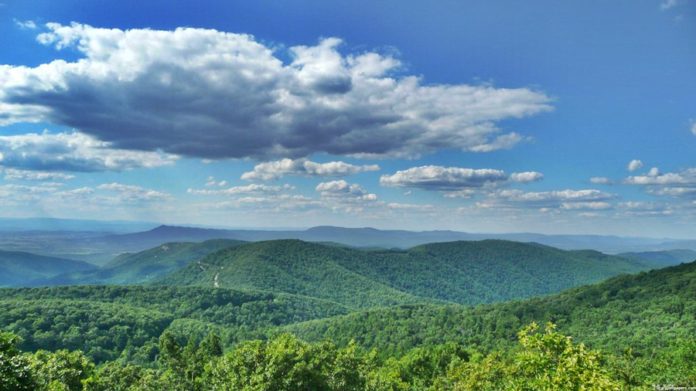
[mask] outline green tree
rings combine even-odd
[[[33,390],[35,386],[28,359],[20,353],[17,347],[20,341],[16,335],[10,333],[0,332],[0,391],[14,391]]]
[[[61,350],[54,352],[50,352],[41,350],[30,356],[29,355],[30,367],[33,373],[38,390],[55,390],[78,391],[82,390],[82,381],[87,378],[93,373],[94,365],[81,351],[73,351]]]

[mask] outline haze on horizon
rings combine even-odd
[[[123,2],[104,4],[65,1],[58,8],[47,1],[0,1],[0,196],[0,217],[48,217],[234,227],[305,227],[324,225],[420,230],[446,229],[470,232],[525,232],[601,234],[655,237],[693,238],[696,231],[696,44],[696,1],[620,1],[592,6],[551,2],[447,3],[357,2],[330,5],[321,1],[212,3],[208,8],[186,0],[174,9],[163,2]]]

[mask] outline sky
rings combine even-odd
[[[584,233],[696,239],[696,0],[586,1],[434,1],[110,1],[0,0],[0,217],[44,217],[146,221],[171,224],[258,228],[330,225],[420,230],[449,229],[472,232]]]

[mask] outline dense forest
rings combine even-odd
[[[403,251],[393,250],[361,250],[293,240],[277,240],[244,244],[216,252],[156,281],[155,284],[182,286],[182,285],[217,286],[237,289],[268,290],[317,297],[337,302],[353,308],[365,308],[427,301],[450,302],[465,304],[488,303],[554,293],[569,288],[598,281],[624,273],[632,273],[657,267],[645,260],[632,260],[591,251],[565,251],[533,243],[523,243],[495,240],[427,244]]]
[[[696,375],[696,262],[658,270],[615,277],[601,283],[575,288],[559,294],[520,301],[470,306],[425,301],[359,310],[334,301],[304,295],[195,286],[81,286],[0,290],[0,326],[3,330],[1,371],[5,389],[95,390],[206,389],[273,390],[319,389],[332,390],[359,390],[598,389],[650,389],[652,384],[695,384]]]

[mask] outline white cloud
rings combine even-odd
[[[510,178],[513,182],[524,183],[536,182],[543,179],[543,174],[539,172],[531,171],[527,172],[511,173]]]
[[[627,169],[632,172],[637,170],[643,167],[643,162],[640,160],[634,159],[629,162],[627,166]]]
[[[696,121],[691,124],[691,129],[690,129],[692,134],[695,136],[696,136]]]
[[[672,206],[662,203],[639,201],[626,201],[618,204],[618,208],[627,216],[665,216],[672,215],[674,212]]]
[[[216,180],[213,176],[209,176],[205,184],[206,187],[223,187],[227,186],[228,182],[225,180],[216,181]]]
[[[431,166],[424,166],[414,167],[404,170],[398,171],[391,175],[382,175],[380,178],[380,185],[392,187],[408,187],[419,188],[427,190],[454,191],[460,190],[466,188],[479,188],[489,184],[504,182],[508,180],[508,176],[502,170],[490,169],[477,169],[454,167]]]
[[[545,94],[526,88],[496,88],[488,85],[426,84],[416,76],[395,76],[400,63],[392,57],[372,52],[344,55],[337,50],[341,40],[334,38],[323,39],[316,46],[297,46],[289,49],[291,63],[283,63],[284,55],[246,35],[194,28],[179,28],[173,31],[103,29],[80,24],[64,25],[49,23],[37,39],[42,44],[76,49],[83,57],[73,62],[58,60],[35,67],[0,65],[0,125],[21,122],[47,122],[74,128],[123,149],[153,151],[211,159],[252,157],[256,158],[303,157],[318,151],[338,155],[371,156],[414,156],[442,149],[484,152],[511,147],[525,137],[515,133],[505,132],[496,125],[502,120],[526,117],[551,110],[550,99]]]
[[[103,184],[96,187],[97,190],[102,190],[112,192],[117,194],[120,202],[134,203],[143,202],[149,202],[165,200],[171,198],[170,194],[133,185],[128,185],[114,182],[114,183]]]
[[[0,136],[0,166],[28,170],[51,171],[119,171],[142,167],[149,168],[172,164],[177,160],[175,156],[157,152],[132,151],[113,149],[108,142],[100,141],[93,137],[79,132],[45,133],[33,133],[5,136]]]
[[[276,194],[289,191],[294,190],[293,186],[287,184],[280,186],[274,186],[259,184],[248,184],[250,185],[237,186],[221,189],[194,189],[190,188],[186,191],[190,194],[205,195],[214,195],[233,196],[253,194]]]
[[[606,177],[592,177],[591,179],[590,177],[590,182],[594,184],[606,185],[610,185],[614,182],[612,180]]]
[[[61,181],[73,179],[74,175],[59,172],[23,170],[8,168],[4,170],[0,169],[4,174],[4,180],[14,180],[37,181]]]
[[[399,171],[391,175],[381,175],[380,180],[380,185],[391,187],[407,187],[433,191],[439,191],[449,198],[470,198],[481,191],[514,182],[519,183],[528,183],[543,180],[543,173],[531,171],[514,173],[508,176],[504,171],[495,169],[476,169],[456,167],[447,167],[430,165],[415,167]]]
[[[678,172],[660,173],[657,168],[652,168],[647,175],[637,176],[631,176],[625,179],[625,183],[633,185],[681,185],[696,186],[696,168],[691,168]]]
[[[344,180],[337,180],[335,181],[323,182],[317,185],[316,191],[320,192],[321,196],[325,198],[335,198],[370,201],[374,201],[378,198],[375,194],[367,192],[363,187],[357,184],[350,184]]]
[[[602,201],[593,201],[591,202],[565,202],[561,203],[561,208],[569,210],[604,210],[612,208],[612,204]]]
[[[84,187],[65,189],[62,183],[43,182],[35,185],[25,185],[9,184],[0,186],[0,205],[4,207],[11,206],[28,207],[36,211],[46,211],[48,215],[73,216],[84,213],[92,214],[97,213],[101,216],[113,216],[111,212],[120,211],[141,212],[146,209],[150,211],[154,208],[163,208],[164,204],[174,199],[170,194],[137,186],[118,183],[108,183],[92,187]]]
[[[281,160],[261,163],[255,166],[253,171],[243,173],[240,179],[247,180],[269,180],[278,179],[284,176],[290,175],[311,176],[328,177],[345,176],[368,171],[375,171],[379,170],[379,165],[355,165],[339,161],[335,161],[324,163],[319,163],[303,159],[298,159],[294,160],[286,158]]]
[[[696,168],[690,168],[677,172],[672,172],[662,173],[656,168],[652,168],[646,175],[636,176],[631,176],[625,179],[624,183],[631,185],[635,185],[644,186],[650,194],[660,196],[666,196],[682,198],[689,200],[696,199]]]
[[[488,199],[476,204],[480,207],[487,208],[529,208],[549,210],[562,209],[568,210],[587,209],[599,210],[612,208],[608,201],[616,197],[612,194],[607,193],[594,189],[587,189],[575,190],[571,189],[537,192],[526,192],[514,189],[505,189],[490,193]]]
[[[17,27],[24,30],[33,30],[37,28],[37,26],[35,22],[31,20],[22,21],[20,20],[14,19],[14,21]]]

